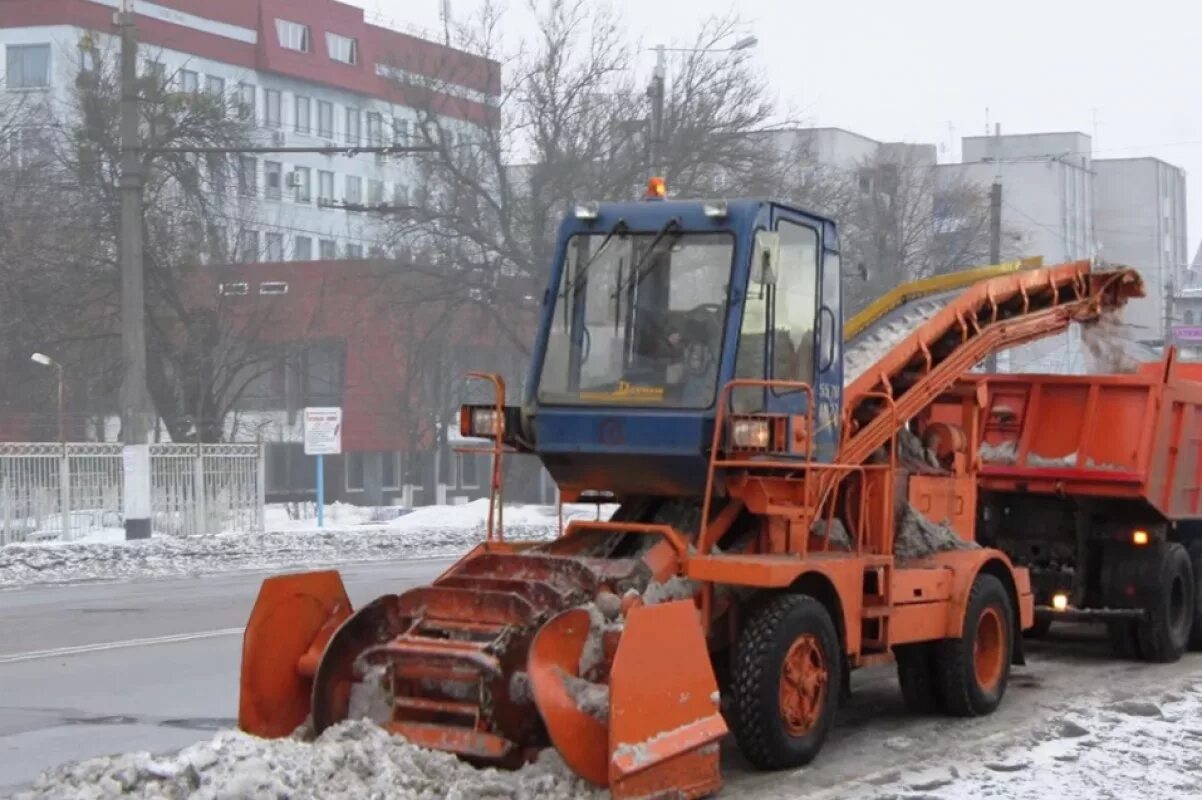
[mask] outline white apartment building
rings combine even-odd
[[[286,147],[411,145],[419,113],[414,97],[437,112],[451,146],[471,140],[474,129],[493,120],[499,87],[498,64],[418,37],[365,23],[362,9],[329,0],[282,3],[277,0],[138,0],[136,7],[142,72],[161,71],[177,91],[220,94],[259,131],[256,145]],[[225,241],[230,262],[354,259],[372,255],[378,217],[362,210],[362,206],[405,206],[415,202],[416,176],[411,156],[283,154],[230,155],[226,171],[207,158],[208,190],[228,198],[210,224]],[[4,50],[2,86],[7,98],[65,109],[82,62],[96,57],[116,58],[120,46],[113,16],[119,0],[0,0],[0,50]]]

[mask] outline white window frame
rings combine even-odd
[[[313,261],[313,238],[305,235],[299,235],[294,238],[293,256],[293,260],[298,261]],[[303,257],[300,251],[302,241],[306,246],[306,252]]]
[[[4,65],[5,73],[4,77],[6,89],[14,90],[37,90],[49,88],[53,73],[53,57],[50,43],[22,43],[7,45]],[[9,67],[14,53],[36,50],[44,49],[46,66],[44,79],[39,82],[31,83],[26,80],[24,74],[24,63],[22,63],[21,83],[15,84],[11,83],[12,76]]]
[[[287,294],[289,289],[289,284],[285,281],[267,281],[259,283],[259,294],[266,296],[275,296]]]
[[[365,121],[367,141],[369,146],[379,147],[384,145],[383,122],[383,116],[380,112],[368,111],[366,114],[366,123]]]
[[[295,95],[294,98],[295,117],[294,126],[296,133],[309,135],[312,131],[312,101],[308,96],[300,95]],[[302,106],[305,110],[303,117],[303,125],[301,112]]]
[[[318,137],[331,140],[335,138],[336,130],[336,125],[334,109],[334,105],[331,101],[317,100],[317,122],[316,131]],[[328,128],[322,127],[324,112],[328,112],[328,120],[329,124]]]
[[[311,31],[310,26],[277,17],[276,22],[277,37],[280,47],[292,51],[306,53],[311,52]]]
[[[240,118],[254,122],[257,118],[257,89],[255,85],[245,82],[239,82],[238,87],[238,109]]]
[[[337,243],[335,239],[322,239],[318,241],[318,260],[337,260]],[[324,250],[328,244],[330,255],[325,255]]]
[[[224,100],[226,88],[226,82],[223,77],[212,75],[205,75],[205,93],[215,96]]]
[[[401,453],[396,451],[381,452],[382,461],[387,458],[392,461],[394,473],[394,481],[390,484],[385,482],[382,463],[381,467],[381,489],[384,491],[398,491],[402,488],[401,471],[402,464],[401,457]]]
[[[312,200],[312,175],[310,167],[301,167],[299,166],[294,168],[296,187],[295,200],[299,203],[310,203]]]
[[[219,283],[218,290],[218,294],[222,296],[246,296],[249,292],[249,288],[247,282],[236,282],[224,283]]]
[[[346,260],[362,260],[363,256],[363,245],[358,243],[348,243],[346,247]]]
[[[328,53],[331,60],[350,65],[357,65],[359,61],[359,44],[356,38],[343,36],[332,32],[326,32],[326,40]]]
[[[364,453],[356,451],[346,451],[343,465],[344,485],[346,493],[361,493],[365,491],[366,483],[366,466],[363,462]],[[361,473],[363,477],[362,485],[356,487],[352,487],[349,481],[351,469],[350,468],[351,459],[357,457],[359,460]]]
[[[318,205],[332,205],[335,201],[335,172],[327,170],[318,170]]]
[[[363,203],[363,185],[362,178],[358,176],[347,175],[345,179],[345,184],[344,199],[346,203],[358,205]],[[355,186],[355,190],[352,194],[351,186]]]
[[[243,229],[239,235],[238,249],[239,260],[246,263],[256,263],[260,261],[262,243],[259,231],[254,229]],[[253,237],[254,242],[253,252],[247,253],[249,241]]]
[[[267,232],[264,236],[264,241],[263,245],[264,253],[264,261],[271,263],[284,262],[284,237],[282,233],[278,232]]]
[[[275,89],[264,89],[264,125],[268,127],[279,128],[283,127],[283,104],[282,91]],[[274,101],[274,115],[273,112],[273,99]]]
[[[179,74],[180,86],[181,91],[187,93],[196,93],[199,89],[199,75],[195,70],[181,69]]]
[[[354,146],[360,145],[362,141],[362,116],[359,109],[348,106],[345,112],[345,138],[347,143]]]
[[[476,476],[473,483],[468,483],[464,475],[463,467],[466,459],[474,459],[478,456],[473,453],[457,453],[456,470],[456,478],[460,489],[480,489],[480,466],[476,462]]]
[[[264,195],[266,199],[278,200],[282,199],[282,195],[284,180],[284,174],[283,163],[276,161],[264,161]],[[272,178],[274,174],[275,180],[275,186],[272,185]]]

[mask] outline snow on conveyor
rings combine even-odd
[[[924,323],[944,308],[945,304],[937,300],[927,300],[912,308],[906,308],[871,327],[846,344],[844,350],[844,384],[849,385],[870,367]]]

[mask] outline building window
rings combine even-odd
[[[381,114],[377,112],[367,112],[366,117],[366,131],[369,146],[380,147],[384,145],[383,128],[383,123]]]
[[[296,202],[307,203],[311,202],[311,169],[308,167],[297,167],[293,173],[293,184],[296,190]]]
[[[245,83],[239,83],[238,88],[238,114],[240,119],[252,121],[255,120],[257,111],[256,102],[256,86]]]
[[[312,241],[311,237],[305,236],[297,236],[294,241],[294,260],[301,261],[308,261],[312,260]]]
[[[364,490],[364,454],[357,452],[347,452],[345,456],[345,487],[347,492],[360,492]]]
[[[477,458],[474,454],[466,453],[462,453],[458,455],[459,467],[459,488],[466,489],[474,489],[479,487],[478,463]]]
[[[410,128],[408,120],[397,118],[393,118],[393,140],[394,144],[404,146],[409,144],[410,140]]]
[[[223,98],[225,93],[225,80],[220,77],[210,75],[206,76],[205,89],[207,93],[219,98]]]
[[[166,70],[165,66],[162,62],[151,59],[146,59],[144,66],[144,77],[149,79],[153,82],[152,86],[156,89],[164,86],[166,82]]]
[[[265,257],[267,262],[282,262],[284,258],[283,234],[279,233],[267,233],[265,236]]]
[[[18,165],[24,167],[30,167],[47,163],[50,159],[52,150],[52,135],[49,128],[33,126],[28,126],[15,129],[12,133],[10,140],[11,151]]]
[[[318,101],[318,136],[331,140],[334,136],[334,118],[333,103],[326,101]]]
[[[210,183],[211,191],[220,197],[225,195],[228,189],[226,172],[227,168],[227,162],[225,154],[210,154],[206,157],[207,169]]]
[[[185,69],[180,71],[179,75],[181,91],[187,93],[194,93],[198,91],[199,87],[199,76],[197,72]]]
[[[248,284],[244,282],[232,282],[230,283],[220,283],[218,287],[218,294],[225,296],[244,296],[248,294]]]
[[[319,258],[322,260],[333,260],[337,258],[337,252],[335,240],[323,239],[319,240]]]
[[[311,129],[311,105],[309,97],[299,95],[295,97],[295,108],[296,112],[295,129],[297,133],[308,134]]]
[[[259,232],[255,230],[244,230],[240,233],[239,240],[239,249],[238,258],[244,262],[255,262],[259,260],[260,249],[259,248]]]
[[[252,197],[257,194],[257,159],[249,156],[240,156],[239,161],[238,181],[239,191],[242,195]]]
[[[352,65],[357,64],[359,59],[357,39],[327,32],[326,37],[330,59]]]
[[[288,282],[278,281],[267,281],[259,284],[259,295],[280,295],[287,294],[289,286]]]
[[[1194,316],[1192,310],[1186,310],[1184,313],[1184,321],[1186,325],[1192,325],[1194,321]]]
[[[279,43],[282,48],[300,52],[311,52],[310,28],[306,25],[277,18],[276,25]]]
[[[26,89],[48,87],[50,82],[50,44],[35,44],[33,45],[8,45],[7,50],[7,66],[6,77],[8,89]]]
[[[268,89],[264,91],[265,111],[264,122],[266,126],[276,128],[281,127],[282,121],[282,104],[280,91]]]
[[[395,491],[401,489],[400,482],[401,467],[400,460],[400,453],[396,452],[382,452],[381,457],[382,468],[381,483],[381,489]]]
[[[349,260],[361,260],[363,256],[363,249],[361,244],[348,243],[346,250],[346,258]]]
[[[330,171],[318,170],[318,202],[319,206],[327,206],[334,204],[334,173]]]
[[[280,162],[268,161],[264,161],[264,168],[265,196],[268,199],[281,199],[282,182],[282,165]]]
[[[375,179],[368,179],[368,203],[374,205],[382,205],[384,202],[384,185],[383,181]]]
[[[348,144],[356,146],[360,144],[361,136],[361,120],[360,113],[358,109],[348,107],[346,110],[346,124],[345,128],[346,140]]]
[[[393,201],[396,206],[403,208],[409,206],[410,197],[408,187],[404,184],[399,182],[394,185],[393,196]]]
[[[359,176],[346,176],[346,184],[345,201],[349,204],[358,204],[362,203],[362,181]]]

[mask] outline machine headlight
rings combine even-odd
[[[1055,593],[1052,598],[1052,606],[1055,611],[1065,611],[1068,607],[1068,597],[1066,593]]]
[[[1132,536],[1132,541],[1135,546],[1144,546],[1148,544],[1150,540],[1150,536],[1148,530],[1138,529],[1133,531]]]
[[[461,409],[460,420],[460,433],[467,438],[496,438],[501,432],[501,419],[495,408],[466,406]]]
[[[755,449],[764,450],[768,449],[771,437],[769,421],[762,419],[744,419],[735,421],[732,428],[732,440],[735,447],[742,449]]]

